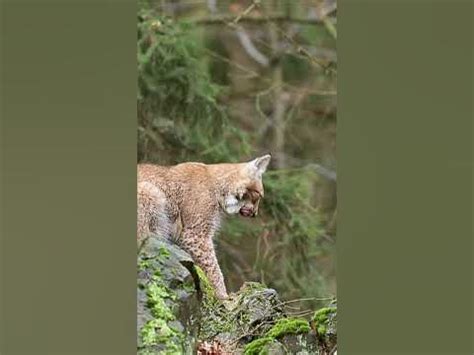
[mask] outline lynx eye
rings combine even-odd
[[[262,197],[261,193],[255,190],[247,190],[247,191],[244,196],[245,197],[251,199],[252,201],[260,199]]]

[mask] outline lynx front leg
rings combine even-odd
[[[183,234],[180,241],[180,245],[190,254],[196,264],[203,269],[216,292],[216,296],[220,299],[227,299],[228,297],[222,273],[218,263],[212,239],[212,235],[199,236],[194,234],[192,230],[187,229],[183,231]]]

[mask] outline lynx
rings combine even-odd
[[[249,162],[232,164],[208,164],[190,162],[168,167],[148,164],[138,164],[138,173],[137,200],[138,206],[137,231],[137,240],[140,244],[150,237],[159,237],[172,239],[191,255],[196,264],[202,268],[215,290],[217,297],[221,299],[228,298],[223,276],[217,260],[213,240],[219,228],[223,215],[232,215],[239,214],[245,217],[257,217],[259,203],[264,194],[262,175],[266,170],[271,159],[271,155],[265,155]]]

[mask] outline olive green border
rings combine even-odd
[[[0,354],[133,354],[136,350],[136,282],[135,201],[136,171],[136,1],[23,1],[1,1],[2,85],[1,134],[2,180],[1,229],[2,297]]]
[[[338,236],[337,245],[338,267],[338,351],[342,354],[472,354],[472,285],[473,281],[472,258],[472,85],[473,1],[370,1],[338,0]]]
[[[135,352],[135,238],[135,207],[136,3],[127,1],[33,1],[14,0],[1,2],[1,214],[1,275],[0,354],[131,354]],[[466,1],[369,1],[339,0],[338,18],[339,94],[338,160],[339,165],[338,258],[339,354],[472,354],[472,119],[472,2]]]

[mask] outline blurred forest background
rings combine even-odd
[[[308,298],[305,304],[313,309],[327,303],[326,299],[336,295],[335,251],[336,231],[336,96],[337,62],[336,47],[337,9],[335,0],[140,0],[138,18],[138,161],[162,164],[173,164],[185,161],[218,162],[238,162],[252,159],[259,154],[271,152],[273,159],[270,169],[264,176],[265,193],[258,219],[227,218],[216,242],[219,260],[230,291],[236,291],[244,281],[259,281],[277,290],[285,300]]]

